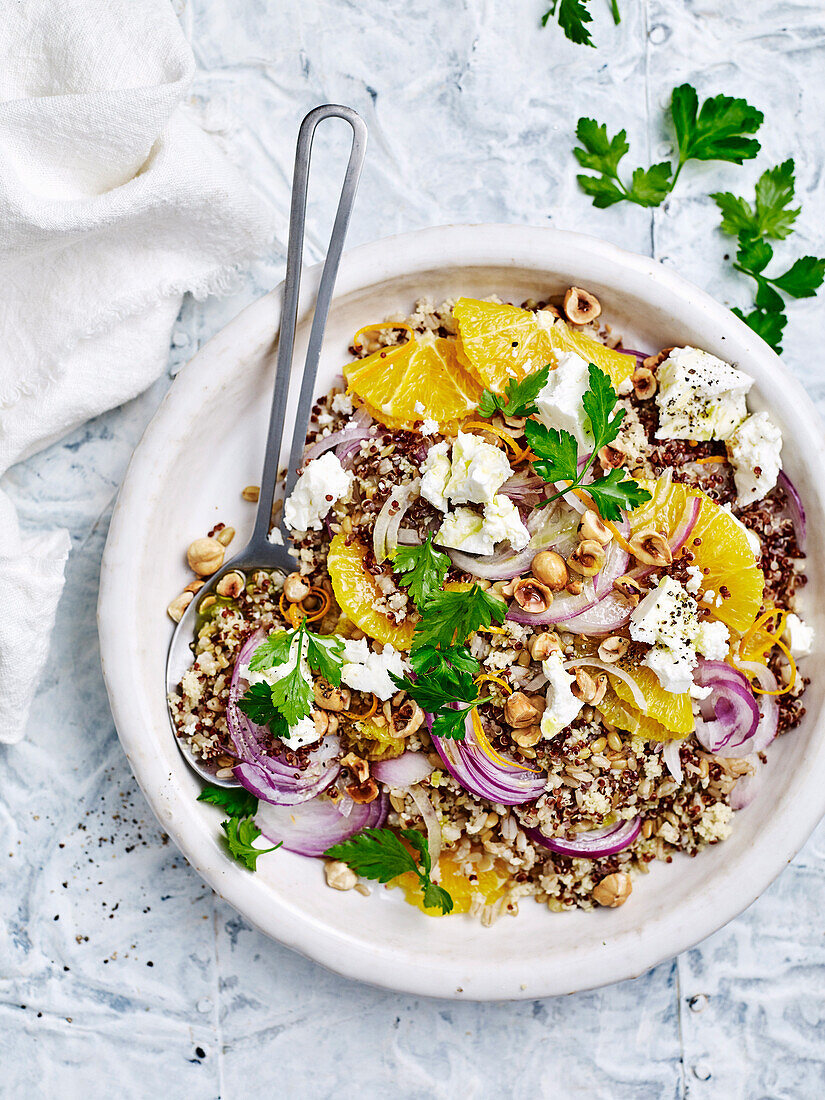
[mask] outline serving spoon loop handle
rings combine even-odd
[[[301,279],[308,183],[313,138],[318,124],[328,118],[344,119],[352,128],[352,140],[348,162],[318,290],[297,406],[285,483],[284,500],[291,494],[298,476],[308,425],[324,331],[357,188],[366,153],[367,127],[360,115],[351,107],[326,103],[308,113],[300,126],[295,159],[289,227],[286,273],[283,288],[282,316],[279,335],[275,382],[256,519],[250,546],[267,546],[273,503],[278,481],[285,417],[289,395]],[[279,525],[286,547],[290,538],[282,513]]]

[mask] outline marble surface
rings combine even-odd
[[[23,744],[0,750],[0,1068],[0,1094],[11,1097],[155,1096],[235,1099],[268,1094],[314,1100],[352,1091],[407,1098],[564,1097],[631,1098],[813,1098],[825,1095],[825,826],[751,910],[700,946],[634,981],[565,999],[516,1004],[454,1004],[393,995],[343,981],[260,936],[206,888],[158,828],[129,771],[113,727],[99,666],[94,618],[99,564],[115,494],[133,448],[179,366],[236,312],[282,277],[285,240],[225,300],[186,301],[173,334],[168,373],[143,397],[101,418],[11,472],[7,480],[27,527],[68,526],[74,544],[50,660]],[[822,118],[825,110],[825,12],[819,0],[621,0],[623,23],[613,29],[606,0],[592,0],[598,51],[576,47],[538,25],[543,0],[420,0],[190,0],[178,4],[199,62],[193,105],[286,221],[294,133],[301,115],[318,101],[335,100],[356,106],[369,123],[372,143],[349,243],[445,221],[508,221],[584,229],[661,259],[730,304],[746,304],[748,287],[730,273],[708,190],[745,188],[769,164],[794,155],[804,213],[788,253],[823,250]],[[671,201],[654,213],[630,206],[596,212],[576,187],[571,133],[582,112],[627,129],[635,164],[662,158],[669,148],[661,114],[672,87],[687,78],[703,93],[743,94],[766,111],[762,155],[755,166],[690,166]],[[818,355],[822,299],[792,306],[785,354],[825,413],[825,381]],[[340,170],[344,133],[320,135],[307,245],[314,258],[331,222],[330,198]]]

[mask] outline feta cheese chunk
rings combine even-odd
[[[486,504],[492,502],[499,488],[512,475],[512,470],[503,451],[473,434],[459,432],[453,445],[450,478],[443,493],[455,504],[472,503]]]
[[[511,499],[504,495],[497,494],[492,503],[485,505],[483,531],[496,543],[507,539],[514,550],[524,549],[530,541],[530,533],[522,521],[518,509]]]
[[[729,647],[729,629],[723,622],[716,620],[701,621],[694,640],[694,645],[699,654],[710,660],[719,661],[724,661],[728,655]]]
[[[356,640],[346,639],[344,643],[344,657],[341,672],[342,682],[352,689],[375,694],[382,701],[388,700],[399,690],[390,678],[390,672],[400,677],[409,670],[409,666],[401,654],[395,651],[388,643],[380,654],[370,651],[367,640],[363,639]]]
[[[451,467],[449,456],[449,443],[445,440],[431,447],[421,467],[422,478],[420,488],[421,496],[435,507],[442,511],[447,511],[448,505],[445,495],[446,487],[450,477]]]
[[[457,549],[468,553],[486,555],[494,553],[495,540],[485,528],[485,517],[466,507],[460,507],[445,515],[443,523],[434,540],[437,545]]]
[[[688,578],[685,584],[685,588],[688,593],[695,595],[699,592],[703,579],[703,574],[701,568],[694,566],[689,566],[686,571]]]
[[[630,632],[632,639],[653,646],[642,662],[655,672],[664,690],[676,693],[687,692],[692,684],[694,670],[698,662],[694,641],[700,628],[696,604],[681,584],[671,577],[665,575],[631,613]]]
[[[349,492],[354,476],[351,471],[345,471],[336,455],[330,451],[311,461],[298,479],[290,496],[285,502],[284,517],[287,526],[296,531],[320,530],[324,519],[330,511],[334,503],[343,497]]]
[[[353,412],[353,404],[351,396],[343,392],[337,394],[333,397],[331,406],[333,412],[350,416]]]
[[[792,613],[787,616],[784,636],[794,658],[801,658],[807,656],[811,653],[815,638],[815,631],[796,614]]]
[[[541,719],[540,727],[543,737],[549,739],[554,737],[574,720],[584,704],[572,693],[571,686],[576,680],[564,670],[561,656],[557,653],[552,653],[541,665],[548,682],[546,697],[546,706]]]
[[[699,349],[688,346],[673,349],[657,371],[658,388],[655,399],[659,409],[660,423],[655,437],[663,439],[727,440],[747,416],[745,397],[753,383],[753,379],[720,359]]]
[[[726,445],[729,459],[734,471],[738,503],[744,506],[761,499],[775,486],[781,465],[780,455],[782,446],[782,434],[766,412],[758,412],[748,417],[729,438]]]
[[[689,644],[671,647],[654,646],[645,657],[643,663],[655,673],[663,689],[669,692],[680,694],[690,691],[693,684],[693,672],[697,664],[697,658],[695,650]]]
[[[582,399],[589,386],[589,364],[574,351],[558,354],[556,368],[550,371],[547,383],[537,396],[535,403],[540,421],[547,427],[566,431],[573,435],[582,451],[593,450],[593,436],[585,431]]]

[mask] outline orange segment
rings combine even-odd
[[[596,709],[601,713],[605,720],[620,730],[653,741],[661,741],[682,738],[684,734],[669,730],[652,718],[643,716],[636,707],[621,700],[613,691],[608,691]]]
[[[458,360],[456,340],[444,338],[431,339],[412,339],[400,347],[385,349],[348,365],[344,369],[348,392],[361,399],[369,412],[379,421],[392,429],[411,428],[423,419],[433,419],[440,425],[459,421],[476,409],[482,388],[464,369]]]
[[[582,332],[571,329],[561,320],[554,321],[549,313],[537,314],[512,305],[492,303],[468,298],[459,298],[453,310],[459,329],[459,357],[469,373],[485,387],[497,393],[503,393],[508,379],[514,377],[519,380],[549,364],[555,367],[557,351],[574,351],[607,372],[616,386],[632,375],[636,365],[635,357],[615,351]]]
[[[471,882],[460,873],[453,856],[447,854],[441,856],[439,862],[441,873],[440,885],[447,890],[454,902],[452,913],[466,913],[476,897],[482,898],[486,904],[493,904],[503,896],[507,888],[507,876],[494,869],[477,873],[477,882]],[[400,885],[408,903],[416,906],[428,916],[442,916],[440,908],[426,908],[423,903],[423,896],[418,876],[409,871],[393,880],[392,885]]]
[[[741,634],[749,630],[755,621],[762,603],[764,587],[764,575],[759,567],[742,525],[727,511],[714,502],[700,490],[689,488],[679,483],[673,484],[663,499],[657,499],[655,482],[641,482],[653,495],[653,500],[630,514],[628,518],[634,531],[650,526],[669,537],[674,533],[690,497],[700,497],[701,505],[698,520],[685,546],[694,556],[694,564],[704,571],[699,593],[711,590],[717,595],[724,586],[730,594],[729,598],[705,606],[710,614]]]
[[[339,533],[331,540],[327,562],[327,567],[337,601],[350,620],[370,637],[384,644],[390,644],[397,650],[409,650],[412,640],[414,624],[408,620],[398,623],[375,608],[375,604],[384,597],[375,580],[364,568],[365,549],[356,542],[348,546],[344,535]]]
[[[655,727],[660,727],[666,738],[672,735],[682,736],[694,730],[695,724],[690,697],[687,693],[677,694],[665,691],[654,672],[646,666],[627,667],[628,674],[633,676],[646,701],[646,715],[642,716],[634,704],[632,692],[626,683],[617,677],[608,677],[612,689],[617,701],[644,722],[652,722]],[[619,722],[614,722],[624,728]]]

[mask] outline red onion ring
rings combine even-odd
[[[773,672],[767,667],[756,662],[739,661],[738,666],[741,671],[751,674],[758,682],[763,691],[756,696],[760,719],[754,738],[752,751],[756,753],[764,751],[776,737],[778,728],[779,708],[776,696],[766,693],[776,691],[778,685]]]
[[[282,843],[284,849],[305,856],[321,857],[332,845],[342,842],[363,829],[383,826],[388,814],[388,797],[381,793],[372,803],[365,804],[354,803],[347,795],[335,802],[325,796],[316,797],[297,806],[287,807],[260,802],[254,821],[264,837],[273,844]]]
[[[799,493],[785,472],[781,470],[778,475],[777,483],[781,486],[785,493],[788,503],[788,510],[793,523],[796,539],[800,549],[804,549],[804,545],[806,534],[806,512]]]
[[[463,571],[483,579],[496,580],[508,580],[521,575],[530,567],[533,559],[538,551],[529,547],[516,553],[510,551],[505,555],[473,556],[451,548],[445,548],[446,552],[455,566]]]
[[[498,492],[509,497],[516,504],[532,505],[544,496],[546,484],[543,479],[536,475],[515,474],[501,486]]]
[[[351,444],[359,444],[362,440],[370,438],[370,432],[364,428],[355,428],[348,424],[348,426],[317,441],[304,452],[302,463],[302,468],[306,467],[308,463],[332,448],[342,448]],[[341,455],[339,451],[338,456],[340,461]]]
[[[427,714],[426,719],[432,740],[449,773],[469,793],[501,805],[517,805],[536,800],[545,790],[547,778],[545,774],[538,775],[524,770],[514,763],[511,767],[497,764],[482,752],[476,740],[469,711],[465,720],[465,736],[463,740],[440,738],[432,733],[432,715]]]
[[[371,764],[370,770],[373,777],[390,787],[399,788],[405,788],[421,782],[432,773],[433,767],[422,752],[405,751],[397,757],[379,760]]]
[[[700,660],[694,679],[696,684],[703,687],[711,687],[711,694],[699,704],[701,713],[696,722],[696,738],[703,747],[715,755],[723,757],[741,757],[753,751],[753,742],[760,720],[760,714],[754,694],[746,677],[740,672],[723,662]]]
[[[629,847],[638,838],[642,825],[641,817],[637,817],[631,820],[618,822],[610,826],[580,834],[575,840],[545,836],[538,828],[525,828],[526,834],[535,842],[555,853],[573,858],[582,858],[595,859],[615,854]]]
[[[673,779],[680,785],[682,784],[684,777],[681,763],[680,750],[685,738],[680,738],[662,742],[662,756]]]
[[[339,738],[328,735],[311,750],[307,763],[302,769],[290,764],[283,753],[273,753],[270,746],[272,738],[269,730],[252,722],[236,704],[246,689],[246,683],[241,677],[241,668],[246,666],[254,652],[266,637],[266,632],[258,628],[247,640],[237,656],[231,679],[226,715],[230,735],[240,762],[232,770],[241,785],[262,800],[280,805],[296,805],[314,798],[331,784],[340,772],[340,765],[336,758],[340,748]]]

